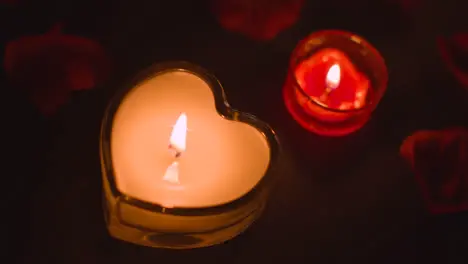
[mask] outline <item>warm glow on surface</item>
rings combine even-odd
[[[187,126],[187,117],[185,113],[182,113],[179,117],[174,126],[170,137],[170,146],[174,148],[178,152],[182,152],[186,150],[186,146]]]
[[[339,65],[338,64],[334,64],[329,70],[326,77],[326,83],[328,88],[334,89],[338,87],[340,83],[341,75],[341,69]]]

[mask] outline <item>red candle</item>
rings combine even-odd
[[[312,34],[301,42],[293,52],[288,77],[283,90],[285,103],[292,116],[301,126],[320,135],[333,136],[342,136],[358,130],[366,123],[386,89],[387,71],[384,61],[376,49],[360,37],[348,32],[338,31],[323,31]]]
[[[309,114],[323,120],[334,121],[344,120],[347,117],[336,111],[360,109],[366,105],[366,100],[369,89],[370,81],[365,75],[358,71],[349,58],[340,50],[328,48],[322,50],[300,63],[294,71],[296,81],[300,87],[296,92],[297,99],[300,101],[305,96],[301,93],[305,93],[309,99],[302,104],[305,111]]]

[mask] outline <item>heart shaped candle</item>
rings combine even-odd
[[[171,63],[155,67],[119,95],[112,103],[104,120],[101,142],[101,151],[108,216],[108,227],[113,237],[148,246],[179,248],[205,246],[222,242],[234,236],[248,226],[261,211],[265,202],[265,195],[272,177],[272,168],[278,147],[275,135],[267,125],[250,115],[231,109],[217,80],[203,69],[187,63]]]

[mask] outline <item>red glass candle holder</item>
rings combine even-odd
[[[327,30],[314,33],[302,40],[292,53],[288,75],[283,91],[284,100],[288,110],[296,121],[305,128],[320,135],[329,136],[342,136],[353,132],[365,125],[385,92],[388,78],[387,69],[384,60],[378,51],[363,38],[352,33],[334,30]]]

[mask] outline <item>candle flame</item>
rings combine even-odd
[[[174,184],[178,184],[179,182],[179,165],[177,161],[174,161],[166,170],[165,174],[164,175],[163,180]]]
[[[185,113],[182,113],[177,120],[176,123],[173,128],[170,138],[170,147],[174,148],[178,153],[182,152],[186,150],[186,145],[187,123],[187,117]]]
[[[327,74],[326,78],[326,82],[327,88],[334,89],[338,87],[340,83],[341,77],[341,69],[339,65],[340,64],[333,64],[335,65],[331,66]]]

